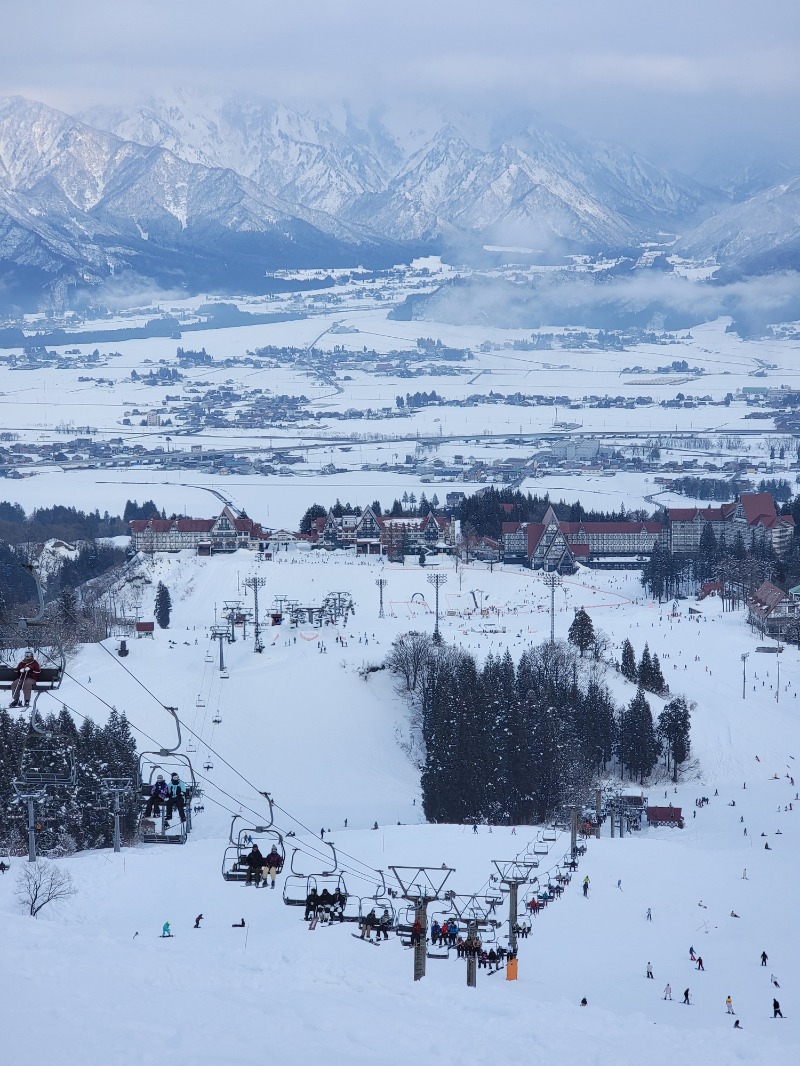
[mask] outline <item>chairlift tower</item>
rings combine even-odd
[[[219,641],[219,669],[220,673],[225,673],[225,667],[223,645],[229,634],[228,626],[214,625],[211,631],[211,638]]]
[[[498,904],[502,901],[500,897],[494,897],[487,895],[459,895],[453,892],[447,892],[445,896],[457,914],[460,921],[466,924],[468,931],[468,939],[474,941],[481,926],[486,928],[488,923],[499,925],[498,921],[491,919]],[[467,957],[467,987],[477,987],[477,957],[470,953]]]
[[[383,589],[388,585],[388,580],[383,577],[375,579],[375,583],[379,588],[379,618],[382,619],[385,617],[384,610]]]
[[[229,625],[228,638],[230,644],[236,642],[235,627],[237,617],[240,613],[241,605],[241,600],[225,600],[223,616],[228,621]]]
[[[555,571],[551,571],[544,574],[543,579],[545,584],[550,590],[550,617],[551,621],[550,630],[550,645],[555,644],[554,629],[554,615],[555,609],[554,607],[555,593],[556,588],[561,587],[563,582],[562,575]]]
[[[267,584],[266,578],[256,576],[250,576],[244,580],[243,584],[248,588],[252,589],[254,600],[253,620],[254,624],[254,651],[257,653],[263,652],[264,646],[261,640],[258,604],[258,590]]]
[[[414,967],[414,982],[422,979],[426,974],[427,942],[427,907],[429,903],[442,898],[442,891],[450,875],[454,870],[443,865],[442,867],[429,867],[421,866],[413,867],[393,866],[389,867],[400,885],[402,897],[412,903],[415,908],[415,922],[419,922],[422,932],[417,942],[413,945]]]
[[[510,951],[516,953],[517,947],[517,939],[515,929],[517,922],[518,898],[518,888],[529,880],[531,870],[535,868],[534,864],[515,859],[513,860],[492,860],[494,865],[498,872],[500,882],[507,887],[509,895],[509,931],[508,935]]]
[[[22,781],[15,780],[11,783],[15,792],[15,798],[20,802],[25,802],[27,809],[28,861],[33,862],[37,861],[36,848],[36,825],[34,809],[34,803],[42,801],[46,795],[46,788],[27,785]]]
[[[120,796],[130,792],[132,788],[132,780],[128,778],[103,778],[100,785],[104,791],[113,797],[114,835],[114,852],[118,854],[121,850],[120,817]]]
[[[447,575],[443,573],[436,573],[427,575],[427,581],[435,587],[435,626],[433,638],[434,642],[440,644],[442,639],[439,629],[439,591],[441,586],[447,582]]]

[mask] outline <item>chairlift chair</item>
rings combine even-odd
[[[224,668],[224,669],[220,671],[220,679],[224,680],[229,678],[229,673],[227,668]]]
[[[197,697],[195,706],[198,708],[204,708],[206,705],[206,701],[199,694]]]
[[[214,769],[213,763],[210,759],[206,759],[203,765],[203,768],[206,772]]]
[[[137,791],[139,798],[140,808],[137,825],[137,835],[142,843],[184,844],[191,829],[193,800],[201,795],[189,757],[172,749],[163,749],[158,752],[144,752],[140,754],[137,775]],[[173,772],[177,772],[187,786],[187,794],[185,798],[185,822],[178,822],[169,829],[164,828],[166,801],[160,804],[161,813],[145,818],[145,808],[158,772],[162,773],[167,781]]]
[[[225,881],[245,882],[249,870],[245,860],[254,843],[258,845],[265,859],[274,845],[280,853],[282,865],[285,861],[285,849],[282,834],[269,826],[250,824],[243,826],[234,838],[234,828],[236,821],[242,816],[234,815],[229,836],[230,842],[224,853],[222,865],[222,875]]]
[[[541,837],[542,841],[549,842],[551,843],[556,841],[558,835],[554,827],[553,829],[547,829],[543,830]]]
[[[222,719],[218,711],[212,718],[212,724],[216,725],[221,724]]]
[[[536,841],[533,847],[533,851],[534,855],[545,855],[549,854],[549,849],[548,844],[543,841]]]

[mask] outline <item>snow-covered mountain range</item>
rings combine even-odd
[[[61,302],[70,291],[109,280],[176,290],[265,291],[264,271],[282,267],[390,264],[421,251],[471,249],[487,244],[512,244],[545,253],[629,249],[661,234],[686,232],[721,206],[723,194],[665,172],[624,147],[591,141],[523,114],[483,123],[466,116],[448,121],[433,110],[407,118],[390,113],[359,117],[346,107],[323,115],[251,100],[201,100],[180,94],[133,108],[97,107],[75,117],[18,96],[0,101],[0,286],[7,302],[29,302],[45,293]]]

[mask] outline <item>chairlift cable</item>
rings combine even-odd
[[[187,733],[206,746],[207,750],[260,796],[264,791],[260,789],[196,732],[183,723],[183,726]],[[154,701],[162,708],[166,706],[131,670],[101,642],[99,647],[120,667],[147,692]],[[314,838],[316,834],[296,817],[273,801],[273,805],[283,813],[293,822],[302,828]],[[89,693],[110,710],[117,709],[89,689],[70,674],[65,672],[66,676],[76,683],[80,688]],[[337,850],[337,855],[344,856],[372,873],[376,873],[376,868],[349,853]],[[132,727],[154,745],[160,743],[138,727]],[[261,820],[263,816],[245,804],[240,805]],[[351,868],[347,871],[352,875],[366,880],[367,878],[356,870]],[[327,859],[327,855],[318,850],[315,858]],[[240,802],[215,784],[217,788],[235,802]],[[132,720],[128,718],[132,725]]]

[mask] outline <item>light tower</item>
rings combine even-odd
[[[435,626],[433,639],[436,644],[441,643],[442,640],[439,629],[439,589],[447,580],[447,575],[442,573],[434,573],[427,576],[427,581],[435,587]]]
[[[562,585],[562,575],[555,571],[551,571],[544,574],[544,583],[550,590],[550,614],[551,618],[550,635],[550,644],[555,644],[554,629],[554,608],[555,590]]]
[[[383,577],[375,579],[375,583],[379,588],[379,618],[382,619],[385,617],[384,611],[383,592],[389,581]]]
[[[259,588],[264,587],[267,582],[265,578],[257,576],[250,576],[244,580],[243,584],[247,587],[252,589],[254,598],[254,610],[253,614],[254,626],[254,651],[259,653],[262,652],[264,647],[261,641],[260,634],[260,627],[258,607],[258,592]]]

